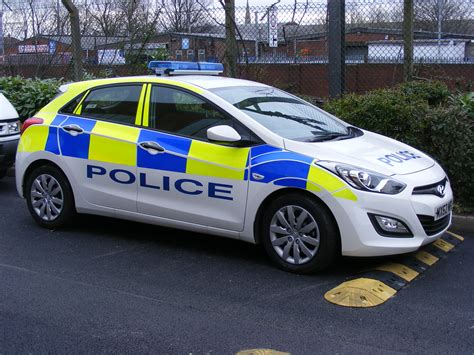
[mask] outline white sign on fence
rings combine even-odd
[[[49,45],[47,44],[40,44],[38,45],[18,45],[18,53],[48,53],[49,51]]]
[[[274,6],[269,10],[268,17],[268,39],[269,47],[278,47],[278,27],[277,10],[276,6]]]

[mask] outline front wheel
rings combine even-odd
[[[30,173],[27,178],[25,188],[25,194],[29,211],[32,216],[40,226],[51,229],[55,229],[63,226],[69,223],[72,219],[75,213],[74,199],[71,187],[65,175],[57,168],[50,166],[41,166]]]
[[[328,266],[338,254],[338,245],[339,236],[337,226],[327,209],[309,197],[299,194],[283,195],[272,202],[264,211],[261,221],[260,235],[265,249],[270,258],[281,268],[290,272],[306,274],[322,270]]]

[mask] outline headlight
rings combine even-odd
[[[14,121],[16,122],[12,122],[8,123],[8,134],[18,134],[20,131],[20,122],[18,121]]]
[[[407,185],[394,179],[389,176],[385,175],[361,168],[349,165],[332,162],[327,162],[321,161],[317,163],[335,173],[338,175],[350,185],[357,189],[367,191],[388,194],[397,194],[404,190]]]
[[[12,122],[0,122],[0,136],[7,136],[17,134],[21,133],[20,132],[20,121],[16,121]]]

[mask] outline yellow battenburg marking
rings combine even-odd
[[[378,270],[390,272],[409,282],[416,278],[419,274],[418,272],[404,265],[397,263],[388,263],[380,266],[375,269]]]
[[[137,147],[136,143],[140,132],[138,128],[125,126],[106,122],[97,122],[92,131],[91,134],[89,150],[89,159],[110,163],[120,164],[132,166],[136,166],[137,154]]]
[[[206,176],[226,178],[230,179],[243,180],[248,156],[249,152],[249,148],[238,148],[222,146],[199,141],[193,141],[189,150],[186,168],[186,173],[191,174]]]
[[[461,236],[452,232],[448,231],[447,232],[447,233],[456,238],[460,240],[460,241],[464,241],[464,237]]]
[[[317,167],[312,164],[310,167],[307,180],[316,184],[328,191],[331,192],[341,189],[346,186],[343,182],[332,174],[325,170],[321,168]],[[307,183],[307,190],[313,191],[314,185]]]
[[[236,355],[290,355],[290,353],[286,352],[276,351],[278,350],[266,349],[246,349],[248,350],[243,350],[236,353]]]
[[[149,127],[150,102],[151,94],[151,84],[148,84],[147,87],[144,104],[143,115],[142,125],[145,127]]]
[[[45,148],[49,133],[49,126],[41,125],[31,125],[22,135],[18,147],[18,152],[30,152],[43,151]]]
[[[396,290],[377,280],[365,278],[359,278],[353,280],[347,281],[327,292],[324,297],[328,301],[339,306],[364,308],[377,306],[385,302],[396,294]]]
[[[415,256],[415,258],[430,266],[431,266],[436,263],[439,259],[439,258],[425,251],[421,250],[416,253]]]
[[[350,189],[346,188],[344,189],[333,193],[331,194],[335,197],[342,198],[354,201],[357,201],[357,197]]]
[[[140,126],[142,123],[142,117],[144,100],[147,87],[147,85],[143,85],[141,91],[139,100],[136,114],[135,125]]]
[[[448,252],[455,247],[450,243],[441,239],[437,239],[434,243],[431,244],[442,250],[446,252]]]

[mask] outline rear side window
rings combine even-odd
[[[119,85],[121,86],[106,87],[93,90],[87,96],[82,103],[81,116],[126,124],[134,124],[135,122],[140,94],[142,89],[142,85]]]
[[[81,94],[67,104],[62,108],[60,112],[66,114],[73,114],[77,106],[78,106],[84,95],[85,94]]]

